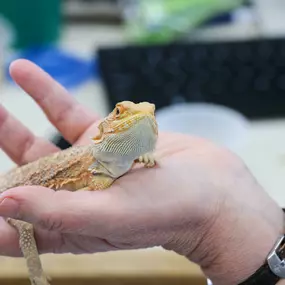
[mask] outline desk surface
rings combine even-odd
[[[198,266],[192,264],[185,258],[176,254],[157,248],[144,250],[111,252],[87,255],[78,255],[76,256],[67,254],[61,255],[54,255],[48,254],[42,256],[42,260],[43,266],[48,274],[54,279],[80,279],[82,280],[98,278],[108,279],[119,278],[156,278],[158,279],[163,277],[183,279],[191,279],[196,280],[197,276],[201,280],[200,283],[189,283],[197,285],[205,283],[205,279],[202,275],[201,271]],[[0,257],[1,266],[0,269],[0,285],[2,280],[17,279],[24,279],[28,276],[24,259],[19,259]]]

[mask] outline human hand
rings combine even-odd
[[[178,134],[159,134],[157,152],[160,167],[152,169],[135,169],[121,178],[110,188],[104,191],[90,192],[81,192],[55,191],[42,187],[20,187],[6,191],[0,198],[0,215],[30,222],[35,225],[37,242],[41,253],[49,252],[62,253],[66,252],[81,253],[150,247],[159,245],[184,255],[201,266],[207,276],[219,284],[234,284],[248,276],[260,266],[279,235],[283,230],[283,215],[281,209],[265,192],[258,184],[240,160],[235,155],[204,140]],[[35,65],[23,60],[13,62],[10,70],[13,78],[40,106],[54,125],[71,144],[89,144],[88,138],[96,133],[98,117],[79,104],[59,85]],[[40,157],[59,150],[56,146],[40,138],[36,138],[1,106],[0,111],[0,143],[3,150],[19,165],[32,161]],[[0,228],[1,233],[0,250],[2,255],[19,255],[18,238],[14,230],[1,219]]]

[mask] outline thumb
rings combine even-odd
[[[36,226],[47,230],[51,230],[69,233],[77,233],[89,235],[94,231],[98,237],[106,235],[107,227],[112,227],[112,224],[117,224],[120,217],[118,204],[111,188],[106,191],[80,191],[76,192],[62,191],[54,191],[48,188],[35,186],[29,186],[25,187],[20,187],[9,189],[0,195],[0,216],[13,218],[34,224]]]

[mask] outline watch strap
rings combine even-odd
[[[251,276],[248,279],[238,285],[275,285],[282,279],[278,275],[274,273],[274,270],[277,271],[279,270],[279,266],[275,268],[270,268],[270,264],[269,263],[267,259],[266,262]],[[280,260],[285,260],[285,244],[283,241],[283,244],[277,244],[279,245],[275,248],[276,252],[274,250],[274,254],[278,254],[277,255]],[[284,211],[285,213],[285,209],[281,209]],[[284,218],[285,220],[285,216],[284,214]],[[285,267],[285,262],[284,265]]]
[[[250,277],[245,281],[239,284],[240,285],[276,285],[278,281],[280,281],[281,278],[273,273],[267,262],[262,266]],[[283,245],[282,249],[278,252],[278,256],[282,259],[284,259],[285,257],[285,246]]]

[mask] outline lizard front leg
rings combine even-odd
[[[103,190],[110,187],[116,179],[111,177],[107,175],[101,174],[93,174],[89,176],[86,182],[86,186],[82,188],[78,189],[81,191],[90,191]]]
[[[131,168],[133,164],[132,160],[123,156],[114,157],[107,156],[103,157],[99,160],[101,161],[97,160],[94,163],[89,166],[88,171],[97,177],[112,177],[112,178],[116,179],[121,176],[127,173]]]
[[[89,170],[92,174],[96,175],[94,174],[108,174],[107,169],[106,171],[106,167],[105,169],[102,164],[101,164],[97,161],[96,161],[88,168],[88,172]]]
[[[38,251],[36,242],[34,236],[34,232],[33,225],[25,222],[9,218],[8,217],[7,221],[10,225],[16,229],[19,235],[19,242],[20,248],[25,259],[29,271],[30,279],[32,285],[50,285],[49,280],[50,278],[46,276],[43,271],[41,262]]]
[[[136,158],[135,163],[143,163],[145,167],[150,168],[154,167],[157,163],[156,159],[155,158],[153,153],[147,153],[143,155],[141,155],[137,160]]]

